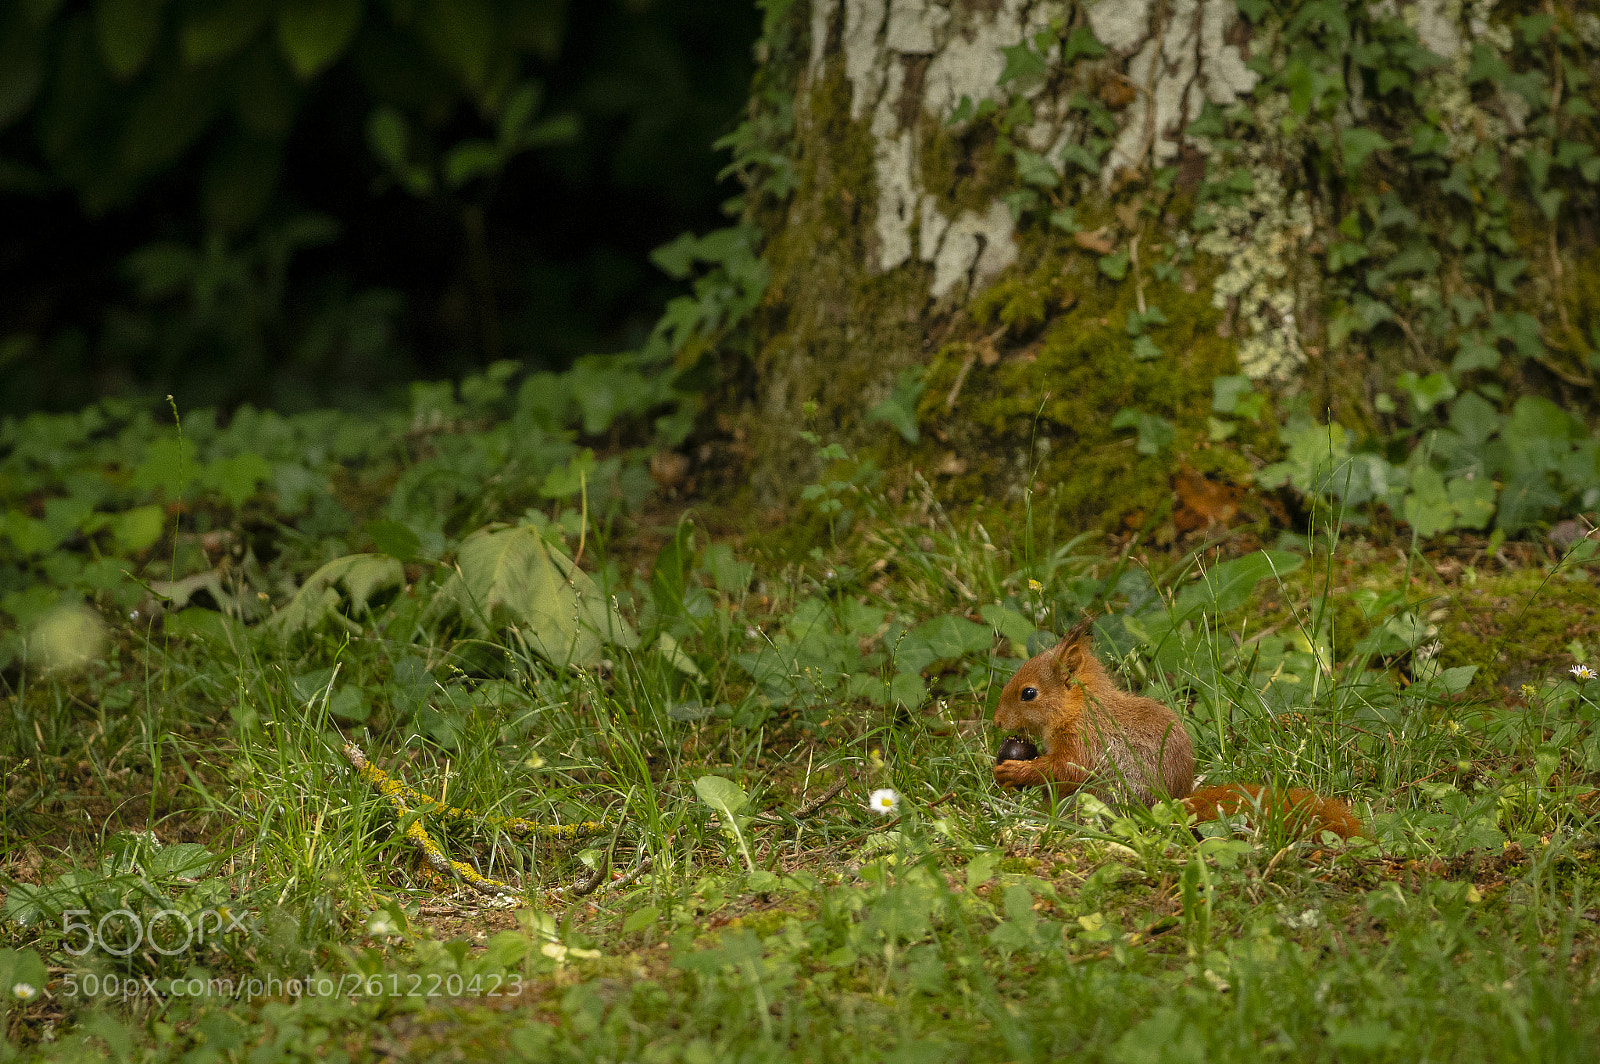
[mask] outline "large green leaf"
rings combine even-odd
[[[285,639],[310,631],[330,622],[353,632],[359,632],[359,626],[349,617],[369,612],[377,593],[390,588],[403,587],[405,578],[402,564],[394,558],[379,554],[355,554],[336,559],[319,568],[300,588],[290,602],[267,622],[268,629]]]
[[[734,782],[723,777],[714,775],[705,775],[696,779],[694,785],[698,797],[719,813],[731,831],[739,822],[738,814],[748,804],[748,797],[745,791]]]
[[[602,645],[636,646],[639,639],[586,573],[559,549],[550,546],[533,527],[483,529],[464,542],[457,557],[457,573],[442,587],[423,615],[424,623],[436,623],[454,615],[463,618],[481,637],[490,638],[503,629],[512,628],[529,648],[552,663],[591,665],[599,659]]]
[[[700,800],[717,812],[725,830],[736,840],[748,870],[754,871],[754,866],[744,839],[744,830],[749,817],[741,812],[748,805],[748,797],[745,791],[732,781],[716,775],[705,775],[696,779],[694,784],[696,793]]]

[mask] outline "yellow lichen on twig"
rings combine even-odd
[[[480,892],[492,896],[517,893],[511,886],[483,876],[468,864],[450,859],[423,827],[422,815],[433,815],[445,820],[479,820],[515,835],[530,835],[557,840],[570,840],[603,834],[609,829],[603,823],[589,821],[563,825],[547,825],[521,818],[508,818],[479,814],[469,809],[448,806],[416,791],[371,763],[357,744],[347,742],[342,751],[354,769],[387,800],[404,826],[404,835],[422,854],[430,866],[441,874],[453,875]]]

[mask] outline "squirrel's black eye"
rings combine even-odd
[[[1031,686],[1027,686],[1022,689],[1020,696],[1022,701],[1033,701],[1037,696],[1038,692],[1036,688]]]

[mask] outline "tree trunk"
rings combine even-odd
[[[1383,428],[1398,370],[1427,374],[1449,367],[1470,332],[1516,359],[1488,370],[1504,385],[1591,391],[1589,328],[1600,324],[1595,268],[1595,195],[1579,157],[1594,137],[1582,104],[1600,80],[1600,21],[1572,1],[1521,8],[1554,15],[1548,25],[1500,11],[1493,0],[1389,0],[1368,5],[1311,0],[973,0],[813,0],[786,15],[796,46],[772,51],[765,82],[794,86],[793,193],[752,204],[772,280],[751,326],[755,391],[745,418],[759,499],[786,500],[816,475],[814,449],[797,438],[813,400],[818,433],[888,464],[911,459],[951,497],[1019,498],[1027,486],[1048,488],[1066,519],[1082,526],[1130,524],[1171,503],[1175,472],[1243,486],[1275,443],[1272,404]],[[1538,319],[1543,343],[1502,344],[1488,323],[1514,308]]]

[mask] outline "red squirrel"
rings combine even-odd
[[[1261,813],[1281,819],[1290,831],[1300,836],[1327,829],[1346,839],[1362,834],[1362,824],[1344,803],[1296,787],[1280,794],[1260,785],[1235,783],[1193,790],[1194,760],[1191,741],[1182,722],[1165,704],[1121,690],[1093,654],[1091,620],[1085,620],[1069,631],[1059,644],[1024,663],[1003,689],[994,716],[997,727],[1041,737],[1045,753],[1032,760],[1002,760],[994,766],[994,779],[1003,787],[1017,788],[1052,783],[1071,791],[1086,789],[1111,805],[1152,804],[1164,798],[1176,798],[1202,822],[1227,815]]]

